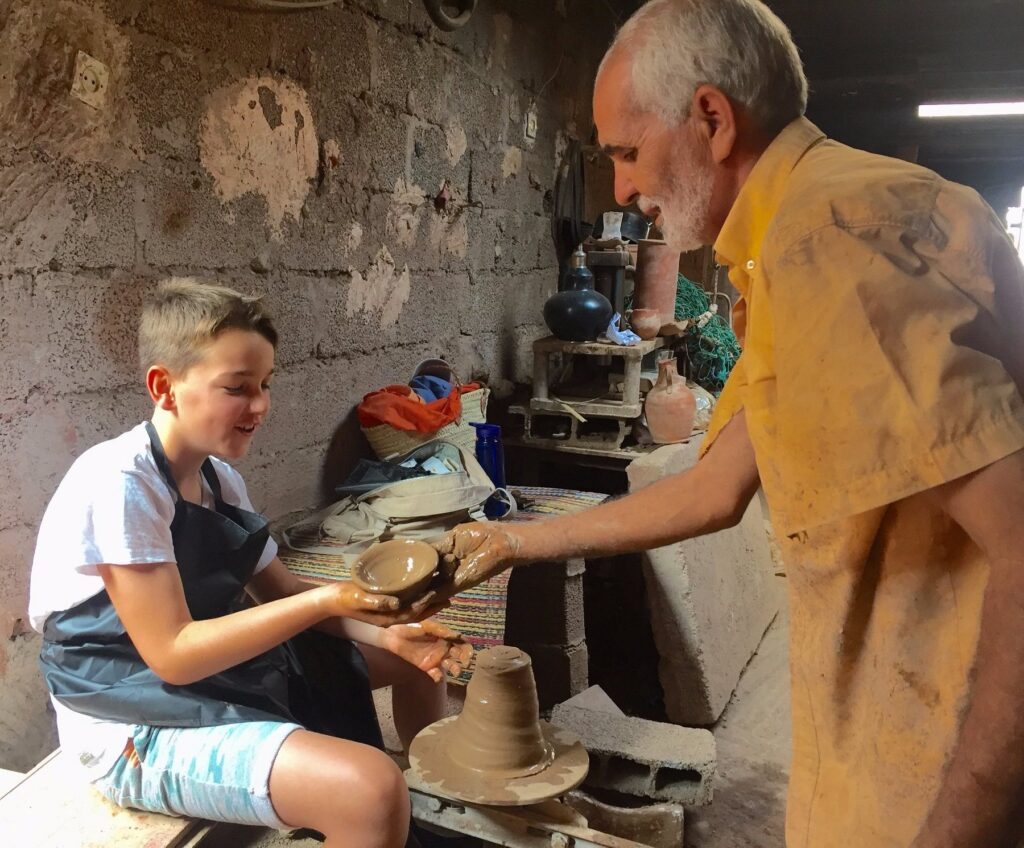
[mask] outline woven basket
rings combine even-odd
[[[459,418],[438,430],[430,432],[406,431],[384,424],[362,429],[376,456],[382,460],[407,453],[422,444],[435,439],[442,439],[456,444],[472,454],[475,448],[476,432],[471,423],[486,423],[486,408],[490,391],[485,385],[478,389],[461,395],[461,413]]]

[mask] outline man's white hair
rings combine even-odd
[[[693,93],[703,84],[711,84],[745,107],[762,130],[774,134],[806,111],[808,88],[798,51],[785,24],[760,0],[649,0],[622,26],[602,62],[599,74],[611,55],[623,49],[631,64],[633,109],[658,115],[666,124],[673,125],[689,114]]]

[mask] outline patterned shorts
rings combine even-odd
[[[135,726],[124,751],[105,776],[94,782],[99,791],[118,805],[166,814],[282,829],[289,828],[276,814],[269,796],[269,778],[274,761],[284,741],[300,725],[268,721],[237,723],[210,727],[190,728]]]

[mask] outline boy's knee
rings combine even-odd
[[[359,787],[360,807],[367,818],[377,820],[381,827],[387,827],[391,822],[408,818],[410,809],[409,793],[403,774],[397,765],[384,752],[374,752],[375,756],[369,758],[361,774]]]

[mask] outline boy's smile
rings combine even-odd
[[[167,390],[166,399],[158,399],[155,421],[171,465],[188,475],[193,465],[197,468],[207,456],[212,455],[225,459],[239,459],[248,451],[254,433],[270,410],[270,381],[274,365],[274,347],[266,338],[254,331],[232,329],[221,332],[205,349],[201,360],[181,375],[166,374]]]

